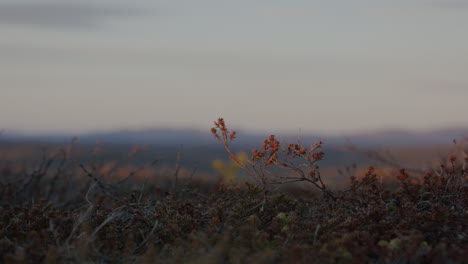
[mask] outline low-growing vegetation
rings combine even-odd
[[[403,168],[396,171],[392,185],[383,181],[372,166],[362,175],[351,174],[341,180],[349,182],[346,189],[340,190],[327,185],[318,165],[324,157],[320,142],[309,147],[300,143],[282,144],[273,135],[266,139],[260,149],[253,150],[251,156],[233,153],[230,147],[236,136],[235,132],[229,131],[223,119],[218,119],[211,131],[225,148],[233,162],[249,176],[250,181],[243,182],[235,177],[236,167],[218,160],[215,165],[223,178],[219,181],[202,181],[194,177],[195,172],[178,167],[163,180],[156,181],[150,176],[136,177],[141,171],[157,165],[158,159],[129,172],[126,177],[112,178],[113,168],[104,173],[99,163],[79,164],[71,157],[74,142],[51,158],[46,157],[33,171],[3,163],[0,172],[0,254],[2,263],[335,263],[465,263],[468,254],[467,187],[466,155],[462,148],[439,167],[421,174],[407,171]],[[283,189],[289,184],[300,184],[309,190],[307,198],[291,190]]]

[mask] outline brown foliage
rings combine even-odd
[[[179,188],[173,188],[172,183],[165,185],[148,182],[140,182],[127,178],[122,182],[113,183],[98,175],[99,168],[71,163],[69,154],[64,154],[64,163],[58,162],[56,167],[50,165],[50,159],[45,158],[41,165],[25,177],[22,170],[1,170],[0,253],[2,263],[217,263],[464,263],[468,251],[467,216],[467,177],[462,159],[457,156],[449,157],[444,165],[421,175],[411,174],[402,168],[395,176],[396,188],[388,188],[380,181],[375,168],[370,166],[364,175],[352,175],[349,188],[339,193],[331,192],[322,182],[317,164],[324,156],[320,143],[307,147],[299,143],[281,144],[273,135],[265,140],[260,148],[253,151],[250,161],[246,164],[238,160],[238,164],[259,181],[257,185],[247,183],[242,187],[217,186],[193,182],[179,182]],[[310,184],[325,195],[305,200],[296,198],[294,193],[285,194],[267,188],[270,184],[278,185],[295,181]],[[230,144],[237,134],[228,131],[224,119],[216,122],[212,132],[224,146],[230,155]],[[271,169],[275,167],[281,169],[285,175]]]

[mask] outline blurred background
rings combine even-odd
[[[340,1],[290,0],[286,1],[158,0],[151,1],[83,0],[0,0],[0,127],[3,131],[0,141],[2,159],[18,161],[68,143],[73,136],[78,136],[79,147],[89,148],[98,140],[111,154],[124,157],[133,144],[145,145],[147,158],[169,154],[168,166],[174,162],[180,145],[184,145],[183,166],[209,169],[213,159],[227,157],[209,133],[213,120],[223,116],[230,127],[239,131],[237,150],[247,150],[273,132],[284,139],[295,139],[299,133],[306,143],[324,139],[329,155],[323,160],[326,167],[334,168],[356,162],[367,164],[368,160],[342,147],[350,143],[370,149],[389,149],[415,166],[435,158],[427,154],[429,149],[438,149],[432,154],[441,155],[447,151],[453,139],[460,139],[467,134],[468,90],[468,0],[364,0]]]

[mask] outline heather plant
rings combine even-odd
[[[319,168],[317,164],[324,156],[322,149],[323,142],[316,143],[310,147],[303,146],[299,139],[297,143],[288,143],[286,147],[283,147],[273,134],[264,140],[261,149],[253,149],[251,158],[246,161],[242,161],[231,152],[230,145],[236,137],[236,131],[229,131],[225,123],[224,119],[220,118],[214,122],[215,126],[210,130],[216,139],[221,143],[229,154],[229,156],[239,167],[243,169],[258,182],[264,185],[269,184],[283,184],[297,182],[306,182],[310,183],[329,197],[336,199],[335,195],[331,192],[323,182]],[[269,169],[273,166],[291,172],[293,175],[282,172],[279,173]]]

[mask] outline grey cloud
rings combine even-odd
[[[125,8],[111,7],[79,3],[64,3],[57,2],[55,3],[26,3],[22,4],[16,3],[0,3],[0,24],[24,25],[31,26],[51,27],[58,28],[94,27],[98,26],[106,19],[111,17],[136,15],[140,14],[141,10]]]
[[[438,0],[438,1],[431,2],[432,6],[441,8],[460,9],[464,9],[468,8],[468,1],[466,0]]]

